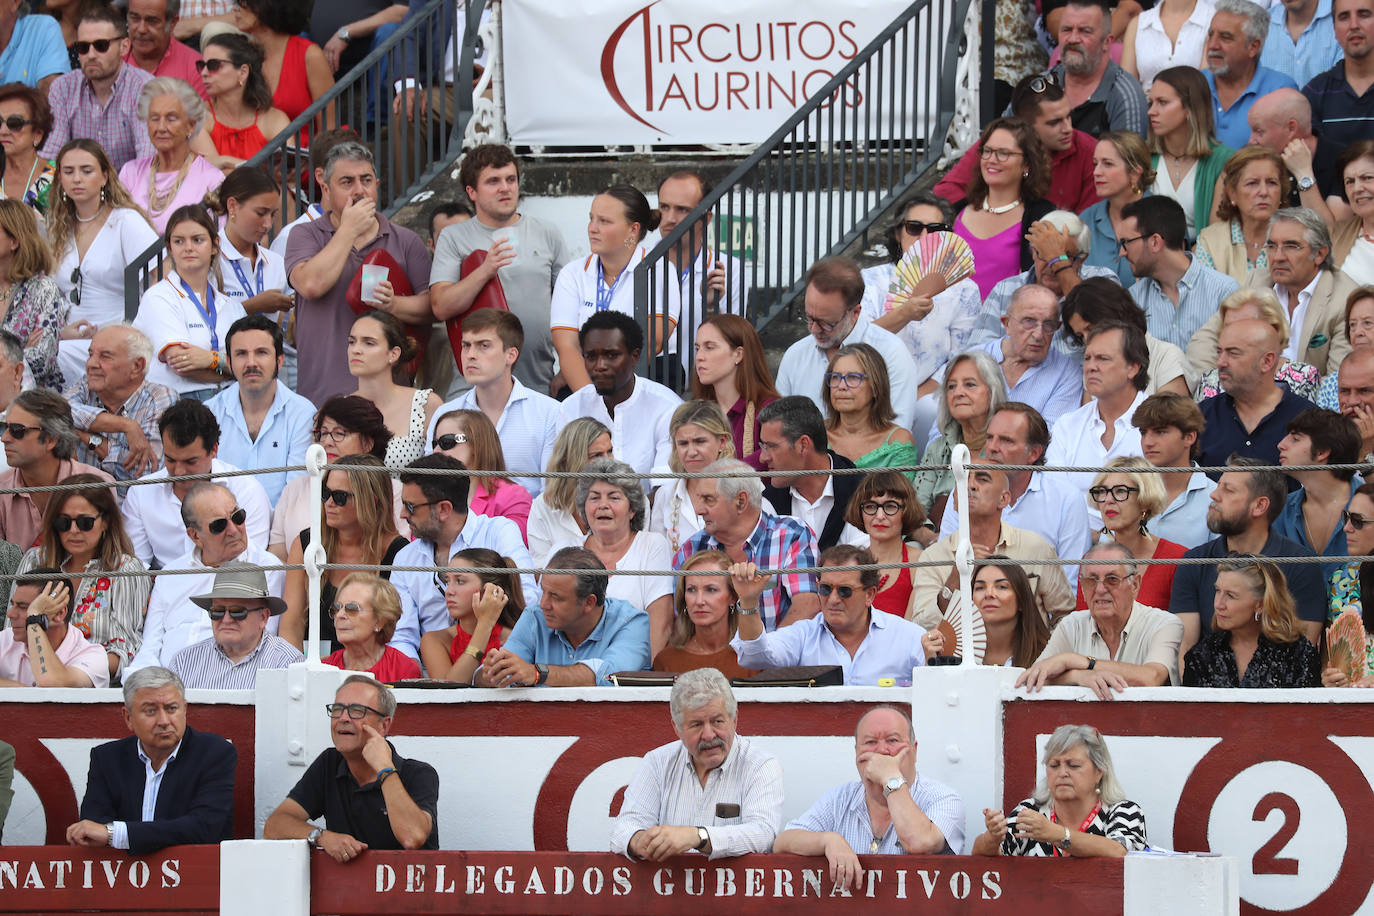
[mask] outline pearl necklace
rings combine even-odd
[[[1007,213],[1021,205],[1021,201],[1018,199],[1008,204],[997,207],[992,207],[985,202],[982,208],[985,212],[995,215],[999,215]]]
[[[78,222],[83,223],[87,223],[91,222],[99,217],[104,208],[102,204],[92,216],[84,218],[77,213],[75,217]]]

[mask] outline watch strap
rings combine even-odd
[[[26,615],[25,623],[25,627],[33,625],[37,625],[45,631],[48,628],[49,622],[47,615],[35,613]]]
[[[1087,662],[1087,666],[1086,670],[1093,671],[1098,660],[1094,657],[1085,655]]]
[[[538,675],[535,684],[536,686],[543,685],[547,682],[549,675],[549,666],[544,664],[535,663],[535,667]]]

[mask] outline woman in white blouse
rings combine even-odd
[[[573,542],[586,534],[587,529],[578,512],[576,505],[577,480],[573,478],[547,478],[545,488],[532,502],[527,530],[530,552],[535,566],[542,566],[558,544]],[[609,430],[598,420],[587,416],[570,421],[558,435],[546,471],[552,472],[579,472],[591,460],[612,456],[612,438]]]
[[[1363,139],[1350,144],[1337,159],[1336,174],[1340,177],[1344,194],[1354,215],[1332,227],[1332,244],[1331,261],[1358,285],[1374,285],[1374,140]]]
[[[1143,11],[1128,25],[1124,35],[1120,66],[1139,80],[1147,92],[1155,77],[1161,70],[1175,66],[1202,67],[1207,33],[1215,10],[1211,0],[1163,0],[1157,6]]]
[[[295,298],[284,291],[289,288],[283,257],[263,246],[279,208],[279,188],[273,178],[260,168],[242,166],[230,172],[219,187],[206,196],[205,204],[222,222],[219,257],[223,290],[226,297],[239,303],[247,314],[278,312],[283,324]]]
[[[224,342],[231,324],[246,313],[241,304],[227,297],[216,285],[212,270],[218,249],[218,231],[212,218],[201,205],[189,205],[178,208],[169,218],[163,240],[169,251],[173,269],[143,295],[134,324],[153,341],[156,358],[148,374],[150,380],[170,386],[184,397],[206,400],[231,378]]]
[[[65,378],[76,379],[84,377],[90,339],[99,326],[125,319],[124,278],[125,268],[158,241],[159,237],[118,179],[114,167],[98,142],[80,137],[65,144],[56,156],[58,179],[53,187],[48,219],[49,239],[57,262],[56,279],[60,292],[70,306],[59,344],[59,366]]]
[[[686,402],[675,411],[669,425],[673,446],[669,466],[672,471],[696,473],[718,459],[736,457],[730,424],[721,406],[713,401],[696,400]],[[649,526],[650,530],[665,535],[674,553],[693,534],[704,529],[703,521],[696,513],[688,493],[688,479],[665,481],[655,490]]]

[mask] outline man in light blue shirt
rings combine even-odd
[[[0,83],[19,82],[46,95],[54,78],[71,70],[66,46],[60,26],[54,17],[43,14],[19,15],[20,0],[0,0]]]
[[[821,597],[821,614],[766,633],[758,613],[758,600],[770,577],[757,577],[755,564],[740,564],[731,569],[739,599],[739,629],[731,644],[743,668],[827,665],[838,665],[844,669],[845,684],[876,686],[881,677],[908,680],[914,667],[922,666],[941,647],[940,635],[894,615],[874,610],[872,603],[881,582],[877,570],[860,571],[849,567],[877,562],[867,549],[841,544],[825,550],[820,557],[821,572],[818,589]]]
[[[1007,386],[1007,400],[1027,403],[1034,407],[1052,424],[1061,416],[1076,409],[1082,401],[1083,391],[1082,369],[1074,359],[1053,349],[1053,340],[1060,335],[1059,298],[1052,290],[1038,284],[1029,284],[1017,290],[1002,321],[1006,336],[999,341],[989,341],[979,347],[998,363]]]
[[[230,368],[237,381],[206,402],[220,426],[220,457],[239,468],[264,468],[302,465],[311,437],[315,408],[311,402],[293,392],[277,379],[284,362],[284,344],[281,326],[266,314],[260,313],[239,318],[230,326],[225,342]],[[304,472],[277,472],[257,475],[271,503],[275,505],[288,480]]]
[[[1283,73],[1295,81],[1298,86],[1304,86],[1317,75],[1329,69],[1345,56],[1335,37],[1331,0],[1288,0],[1283,3],[1276,3],[1269,9],[1270,23],[1260,60],[1262,66]]]
[[[431,454],[413,461],[400,473],[402,518],[407,521],[414,540],[397,553],[394,566],[446,566],[460,550],[485,547],[512,561],[516,568],[530,569],[533,564],[516,523],[506,518],[492,518],[468,511],[469,478],[462,463],[444,454]],[[418,660],[419,639],[426,632],[447,627],[451,622],[445,602],[445,586],[437,573],[393,571],[390,581],[400,594],[402,614],[389,644]],[[521,588],[527,600],[539,601],[540,589],[531,575],[521,575]],[[437,470],[449,472],[442,474],[410,473]]]
[[[542,579],[543,593],[538,605],[527,607],[502,648],[488,652],[473,679],[476,687],[550,686],[554,687],[609,686],[609,676],[618,672],[647,670],[651,665],[648,613],[622,600],[605,597],[609,577],[602,562],[587,548],[567,547],[550,556],[547,568],[577,571],[561,575],[546,574]]]
[[[1212,92],[1216,137],[1224,145],[1237,150],[1249,141],[1250,131],[1247,116],[1250,107],[1257,98],[1275,90],[1299,87],[1291,76],[1258,64],[1270,26],[1270,18],[1265,9],[1247,0],[1217,0],[1205,44],[1205,63],[1208,68],[1202,72]],[[1200,227],[1207,222],[1207,214],[1196,214],[1196,223]]]

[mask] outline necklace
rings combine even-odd
[[[149,215],[158,215],[165,211],[170,204],[175,198],[187,176],[191,164],[196,155],[189,150],[176,176],[175,182],[168,191],[161,195],[157,194],[156,179],[158,173],[156,167],[156,156],[150,164],[148,183]]]
[[[81,217],[78,212],[76,215],[76,220],[81,223],[89,223],[98,218],[103,210],[104,207],[103,202],[90,217]]]
[[[996,207],[990,206],[985,202],[982,208],[985,212],[995,215],[999,215],[1007,213],[1021,205],[1021,201],[1018,199],[1008,204]]]

